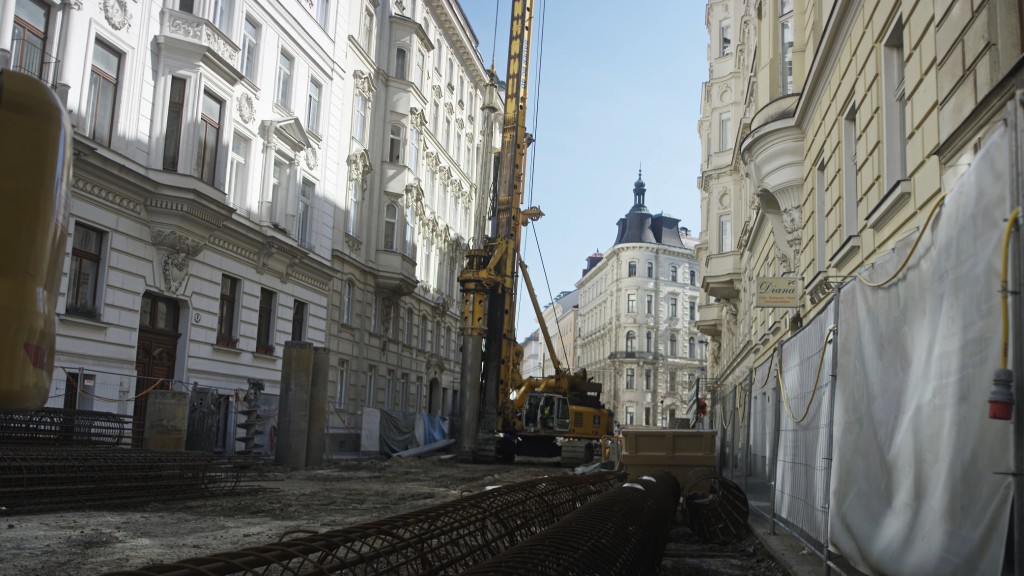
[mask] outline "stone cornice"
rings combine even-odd
[[[95,197],[108,203],[138,215],[142,215],[142,204],[136,200],[128,196],[76,175],[73,179],[72,189]]]

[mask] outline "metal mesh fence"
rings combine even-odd
[[[827,529],[830,455],[832,427],[831,403],[834,392],[832,373],[832,342],[835,300],[793,337],[781,345],[777,376],[780,380],[777,387],[781,394],[781,402],[778,432],[778,460],[775,478],[775,510],[777,517],[800,535],[820,546],[827,541]]]

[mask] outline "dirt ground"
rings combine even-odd
[[[152,503],[130,508],[0,516],[0,575],[37,576],[81,576],[128,569],[277,541],[284,532],[297,529],[321,531],[379,519],[448,501],[492,485],[507,484],[535,478],[570,473],[551,462],[539,460],[511,465],[460,464],[453,460],[433,456],[420,459],[367,459],[339,461],[318,469],[295,472],[271,471],[233,495],[216,498]],[[773,576],[785,575],[752,536],[730,546],[710,546],[692,540],[684,528],[675,527],[661,574],[675,575],[714,576],[750,575]]]

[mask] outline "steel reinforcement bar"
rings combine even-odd
[[[0,411],[0,445],[74,445],[117,446],[129,438],[132,422],[132,417],[105,412],[51,408],[45,408],[32,411]]]
[[[405,514],[341,529],[304,535],[275,543],[127,571],[110,572],[107,576],[200,575],[208,576],[241,575],[438,575],[457,574],[537,534],[621,481],[622,475],[609,472],[584,476],[548,477],[482,491],[453,501]]]
[[[657,472],[602,494],[541,533],[462,573],[466,576],[496,576],[500,575],[533,576],[601,575],[606,576],[644,576],[656,574],[660,565],[669,529],[679,503],[680,487],[675,477],[666,472]]]
[[[207,453],[185,452],[165,452],[119,448],[2,446],[0,450],[0,507],[6,508],[4,514],[21,513],[97,505],[126,505],[139,502],[200,497],[222,494],[234,490],[244,476],[250,473],[255,462],[247,460],[228,459]]]

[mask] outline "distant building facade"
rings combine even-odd
[[[606,253],[591,255],[583,275],[576,285],[579,295],[579,316],[577,322],[578,366],[587,369],[590,376],[604,384],[602,401],[615,412],[619,425],[670,426],[674,418],[685,417],[688,390],[704,365],[703,348],[696,328],[700,273],[695,254],[696,239],[679,226],[679,220],[666,214],[650,214],[645,203],[646,188],[642,179],[637,179],[633,191],[633,207],[618,223],[618,233],[614,244]]]
[[[556,357],[562,369],[573,371],[579,367],[579,358],[577,354],[577,323],[579,295],[578,290],[560,292],[555,298],[554,301],[543,309],[543,320],[549,332]],[[520,343],[523,347],[523,360],[521,366],[521,373],[524,377],[554,375],[554,365],[551,354],[544,340],[542,332],[539,328]],[[527,301],[522,305],[530,305]]]

